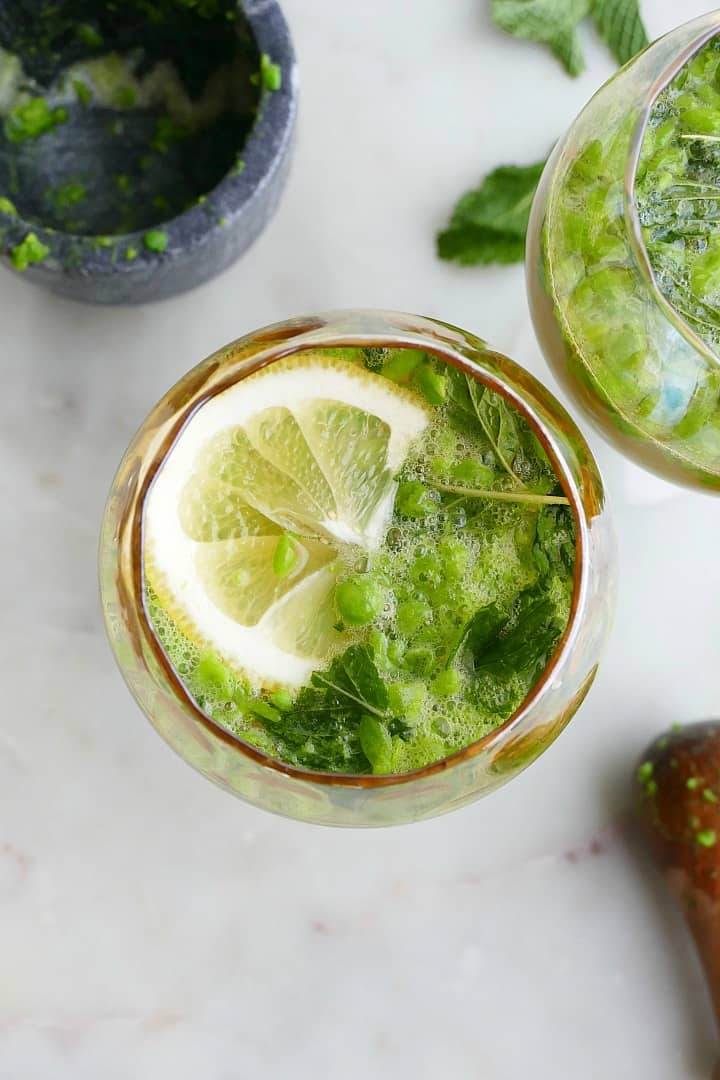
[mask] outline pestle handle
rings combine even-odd
[[[635,793],[638,815],[644,836],[659,868],[691,931],[705,974],[720,1031],[720,721],[708,721],[672,729],[651,743],[638,763],[635,775]],[[714,1074],[714,1080],[720,1080],[719,1063]]]

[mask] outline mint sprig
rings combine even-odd
[[[525,239],[532,203],[545,162],[524,166],[500,166],[487,175],[478,187],[464,194],[455,206],[449,224],[437,237],[437,252],[440,258],[466,265],[510,264],[522,261],[525,253]],[[587,16],[592,17],[599,35],[620,64],[624,64],[649,43],[640,13],[639,0],[491,0],[492,16],[497,26],[517,37],[546,44],[560,60],[570,75],[576,76],[584,69],[585,63],[577,34],[577,27]]]
[[[467,192],[457,203],[448,226],[437,237],[437,250],[440,258],[466,265],[497,263],[516,263],[524,258],[526,232],[534,194],[544,167],[544,161],[528,166],[501,166],[485,177],[477,189]]]
[[[591,16],[601,37],[619,63],[623,64],[649,43],[639,10],[639,0],[492,0],[492,17],[497,26],[519,38],[547,44],[571,76],[576,76],[584,70],[585,63],[576,28],[586,17]]]

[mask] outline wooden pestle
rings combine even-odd
[[[650,744],[637,766],[635,783],[637,808],[642,829],[667,884],[690,928],[705,972],[719,1028],[720,1024],[720,719],[674,728]],[[713,1078],[720,1080],[719,1064]]]

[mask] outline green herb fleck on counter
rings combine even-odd
[[[701,831],[696,834],[696,840],[699,845],[705,848],[711,848],[715,846],[717,841],[717,835],[715,830],[711,829],[707,829]]]

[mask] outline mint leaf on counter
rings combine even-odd
[[[577,33],[577,25],[589,14],[591,0],[492,0],[492,17],[497,26],[517,37],[542,43],[548,45],[570,74],[576,77],[584,68],[585,64]],[[625,0],[619,0],[621,5]]]
[[[650,43],[639,11],[639,0],[592,0],[591,13],[600,36],[620,65],[624,64]]]
[[[449,225],[437,236],[437,251],[440,258],[466,265],[497,263],[508,264],[522,261],[524,257],[526,232],[533,199],[545,162],[527,166],[501,166],[486,176],[480,186],[461,197],[454,210]]]

